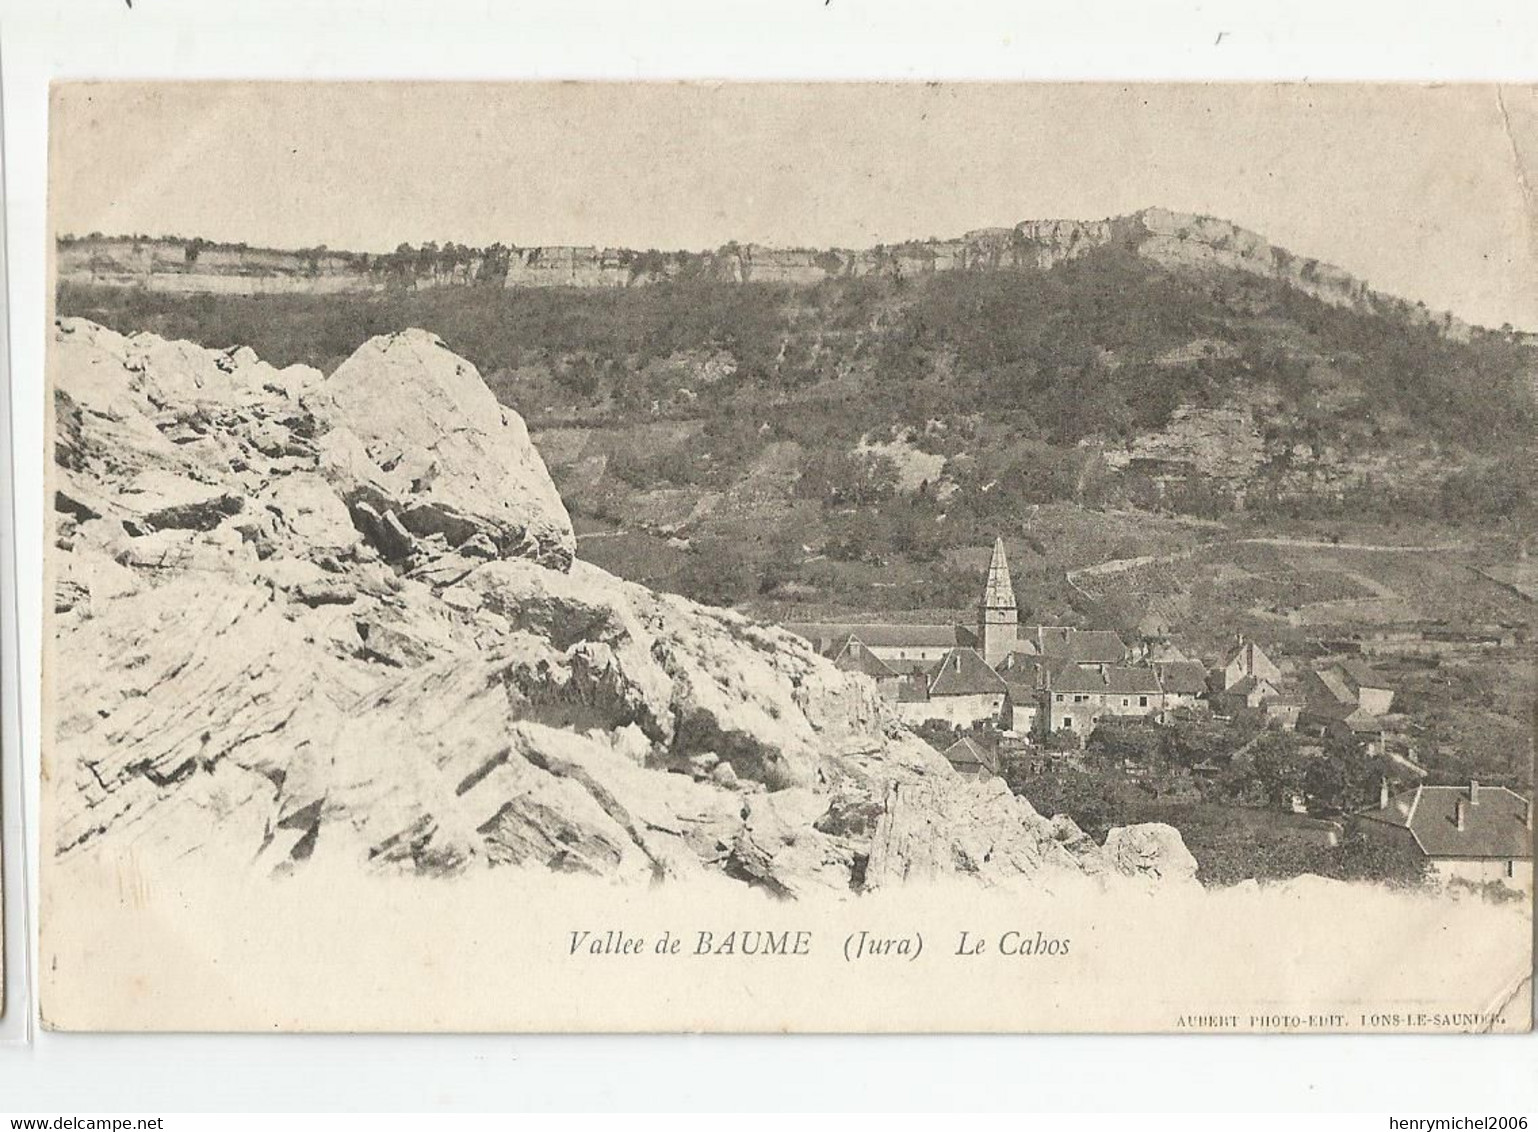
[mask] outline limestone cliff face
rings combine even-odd
[[[199,857],[229,868],[283,874],[323,858],[359,870],[446,874],[493,867],[572,871],[647,883],[715,873],[789,897],[955,877],[1006,887],[1191,883],[1196,865],[1172,829],[1144,826],[1098,846],[1063,819],[1048,821],[1001,784],[968,781],[894,720],[866,677],[840,672],[789,632],[623,581],[573,558],[570,521],[520,420],[493,401],[473,368],[420,330],[370,340],[328,378],[308,367],[271,368],[245,348],[219,352],[145,335],[125,337],[73,318],[57,325],[51,359],[56,401],[54,596],[49,668],[56,725],[47,752],[49,843],[58,856],[132,854],[139,863]]]
[[[1470,328],[1456,319],[1379,293],[1340,268],[1273,247],[1263,236],[1219,219],[1151,207],[1127,216],[1101,220],[1025,220],[1010,228],[978,229],[959,238],[917,241],[866,249],[792,249],[732,244],[710,252],[662,252],[591,246],[514,247],[494,269],[478,254],[446,263],[426,260],[404,271],[386,267],[389,258],[332,253],[210,248],[190,261],[182,244],[93,238],[59,246],[59,277],[64,280],[182,292],[247,293],[325,293],[488,284],[510,288],[545,287],[622,288],[686,277],[728,283],[761,282],[803,286],[834,278],[873,276],[910,278],[955,271],[1042,271],[1098,248],[1116,245],[1167,268],[1186,271],[1225,269],[1276,280],[1332,305],[1397,314],[1436,326],[1451,337],[1466,338]]]

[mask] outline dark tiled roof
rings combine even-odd
[[[997,670],[1000,676],[1009,684],[1016,687],[1043,688],[1052,677],[1074,666],[1067,660],[1039,657],[1017,652],[1004,659]]]
[[[1070,660],[1076,663],[1117,664],[1125,658],[1126,646],[1116,633],[1108,630],[1083,630],[1061,626],[1020,626],[1016,638],[1042,656]]]
[[[918,674],[927,677],[937,668],[939,661],[932,659],[928,660],[916,658],[893,658],[889,657],[883,659],[882,663],[893,672],[902,676],[907,676]]]
[[[1164,691],[1171,693],[1193,695],[1203,695],[1206,691],[1207,671],[1201,663],[1192,661],[1177,661],[1157,664],[1155,668]]]
[[[1051,691],[1078,694],[1158,694],[1159,688],[1156,674],[1150,668],[1108,667],[1103,675],[1099,670],[1086,670],[1075,667],[1066,667],[1051,676],[1048,685]]]
[[[784,628],[815,643],[823,640],[842,642],[853,634],[869,647],[912,648],[955,647],[958,643],[958,625],[873,623],[869,624],[835,623],[785,623]]]
[[[1322,707],[1326,705],[1332,700],[1337,704],[1355,705],[1357,697],[1346,684],[1339,673],[1332,668],[1314,672],[1314,680],[1309,682],[1310,701]]]
[[[956,648],[950,651],[939,664],[929,688],[929,696],[994,694],[1006,692],[1007,688],[1005,683],[974,649]]]
[[[1275,687],[1267,680],[1253,676],[1246,676],[1227,689],[1226,694],[1237,696],[1247,696],[1250,692],[1262,687],[1268,687],[1275,691]]]
[[[1302,695],[1295,691],[1279,690],[1277,695],[1267,700],[1267,707],[1278,708],[1282,707],[1302,709],[1306,706],[1306,701]]]
[[[1126,645],[1117,634],[1111,631],[1087,631],[1074,634],[1071,658],[1080,663],[1114,663],[1122,661],[1126,655]]]
[[[1076,693],[1104,693],[1107,689],[1106,681],[1098,671],[1081,669],[1071,666],[1051,675],[1047,686],[1053,692]]]
[[[1345,721],[1349,724],[1355,721],[1359,722],[1371,718],[1354,702],[1339,703],[1321,698],[1317,701],[1309,702],[1302,713],[1304,717],[1312,721],[1325,722]]]
[[[1356,734],[1378,734],[1382,732],[1381,717],[1370,716],[1365,713],[1358,712],[1346,717],[1343,722]]]
[[[1359,814],[1365,819],[1409,829],[1423,852],[1432,858],[1530,858],[1532,854],[1532,831],[1526,827],[1528,800],[1503,787],[1479,787],[1477,803],[1470,803],[1470,786],[1421,786],[1392,796],[1387,809],[1370,809]],[[1457,829],[1458,801],[1464,801],[1465,829]]]
[[[1159,680],[1154,670],[1149,668],[1121,667],[1111,667],[1106,669],[1107,688],[1110,692],[1124,694],[1158,694],[1160,690]]]
[[[980,766],[991,769],[991,761],[985,752],[974,743],[969,737],[963,736],[943,752],[945,758],[955,766]]]
[[[860,672],[877,679],[894,678],[899,674],[868,650],[857,637],[851,636],[833,659],[835,666],[842,670]]]

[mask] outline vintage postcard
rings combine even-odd
[[[51,125],[52,322],[41,987],[47,1026],[107,1030],[1493,1032],[1532,1026],[1535,436],[1538,377],[1538,92],[1495,86],[77,83],[54,88]]]

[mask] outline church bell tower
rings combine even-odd
[[[995,542],[978,611],[978,630],[983,658],[989,666],[997,668],[1015,649],[1017,640],[1018,610],[1013,590],[1003,541],[1000,537]]]

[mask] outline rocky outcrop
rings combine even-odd
[[[349,504],[378,525],[393,513],[408,534],[422,540],[440,536],[451,546],[481,557],[521,556],[562,570],[571,562],[576,544],[568,516],[520,417],[500,405],[472,365],[450,353],[435,335],[412,330],[367,341],[326,380],[305,403],[326,432],[320,441],[323,470]]]
[[[1275,280],[1329,304],[1395,315],[1433,327],[1450,338],[1467,340],[1472,328],[1450,315],[1378,293],[1340,268],[1272,246],[1264,237],[1224,220],[1153,207],[1125,216],[1099,220],[1025,220],[1011,227],[977,229],[958,238],[913,241],[864,249],[781,248],[733,243],[709,252],[664,252],[590,246],[499,247],[497,256],[461,249],[450,258],[422,251],[405,258],[344,253],[207,247],[195,258],[188,258],[189,241],[92,237],[59,243],[59,277],[67,281],[188,293],[333,293],[462,286],[622,288],[681,278],[729,283],[754,282],[806,286],[837,278],[875,275],[909,279],[951,271],[1042,271],[1100,248],[1117,247],[1171,269],[1187,271],[1226,269]]]
[[[53,851],[64,856],[133,853],[140,861],[208,858],[230,868],[284,874],[324,859],[352,869],[440,874],[492,867],[578,872],[647,883],[713,873],[789,898],[955,879],[1038,890],[1066,881],[1144,886],[1189,880],[1189,859],[1173,830],[1139,827],[1098,846],[1064,819],[1049,822],[998,782],[973,783],[892,719],[868,679],[839,671],[788,632],[623,581],[571,557],[571,525],[520,419],[495,404],[472,367],[417,330],[367,342],[329,378],[301,367],[277,372],[243,350],[218,352],[67,320],[57,326],[51,360],[57,398],[51,750]]]
[[[1137,466],[1192,472],[1214,479],[1244,483],[1266,459],[1265,445],[1252,408],[1248,405],[1208,408],[1182,405],[1175,409],[1162,429],[1135,437],[1122,448],[1108,449],[1103,455],[1109,467],[1119,470]]]

